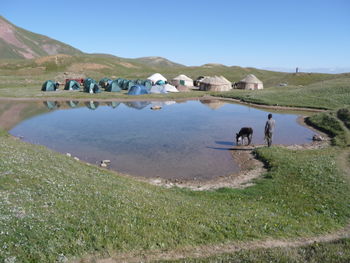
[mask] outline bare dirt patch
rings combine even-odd
[[[79,72],[83,72],[85,70],[98,70],[100,69],[111,68],[107,66],[102,64],[92,63],[76,63],[68,67],[68,71]]]

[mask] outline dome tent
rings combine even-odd
[[[100,87],[106,89],[112,81],[111,79],[104,77],[106,78],[102,78],[99,82]]]
[[[160,85],[155,85],[151,87],[150,92],[152,94],[162,94],[169,93],[166,90],[164,86]]]
[[[124,106],[125,105],[128,107],[133,108],[139,110],[140,110],[146,107],[152,103],[148,101],[131,101],[129,102],[124,102]]]
[[[232,89],[231,84],[227,79],[221,76],[216,76],[212,77],[206,77],[199,81],[199,89],[203,91],[228,91]]]
[[[180,85],[183,86],[193,87],[194,85],[193,80],[185,75],[182,74],[172,79],[171,84],[172,82],[172,85],[176,86],[176,87]]]
[[[67,81],[65,85],[64,90],[80,90],[80,85],[77,81],[73,80],[68,80],[70,81]]]
[[[105,91],[110,92],[120,92],[122,89],[120,85],[118,84],[118,80],[113,80],[113,82],[112,80],[110,84],[109,82],[109,84],[105,89]]]
[[[99,104],[99,102],[89,101],[90,102],[85,102],[86,107],[90,109],[91,110],[96,110],[98,108]]]
[[[179,92],[176,88],[175,86],[168,84],[164,84],[166,85],[163,85],[166,91],[169,92]]]
[[[248,75],[237,83],[236,84],[237,89],[255,90],[263,89],[263,82],[258,79],[255,75],[251,74]]]
[[[135,85],[131,87],[128,92],[128,95],[140,95],[149,94],[149,92],[147,88],[145,86],[141,85]]]
[[[51,80],[48,80],[44,82],[41,89],[43,91],[56,91],[57,88],[58,90],[59,84],[58,82],[55,82]]]
[[[131,87],[137,85],[133,82],[135,81],[129,80],[124,79],[122,84],[121,87],[123,90],[129,90]]]
[[[95,80],[90,78],[86,78],[85,80],[84,78],[84,92],[91,93],[91,94],[94,93],[100,93],[101,91]]]
[[[155,73],[146,79],[151,80],[152,84],[155,84],[160,80],[164,81],[164,83],[167,82],[167,79],[159,73]]]

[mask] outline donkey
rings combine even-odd
[[[250,127],[244,127],[240,129],[239,133],[236,133],[236,143],[238,146],[240,141],[241,141],[243,145],[244,141],[245,136],[248,140],[248,144],[246,145],[250,145],[252,139],[253,133],[253,129]]]

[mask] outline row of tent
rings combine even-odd
[[[88,78],[84,79],[83,83],[84,92],[93,93],[99,93],[103,89],[108,92],[119,92],[123,90],[127,90],[129,95],[137,95],[157,93],[165,93],[172,92],[187,91],[195,86],[199,88],[199,90],[206,91],[228,91],[233,88],[244,89],[263,89],[263,83],[252,74],[250,74],[240,81],[233,84],[224,77],[220,76],[208,77],[210,76],[201,76],[194,81],[185,75],[180,75],[172,79],[169,85],[167,79],[159,73],[155,73],[145,80],[131,80],[120,78],[113,80],[106,78],[101,79],[98,83],[93,78]],[[54,91],[58,88],[59,84],[51,80],[47,80],[42,86],[42,91]],[[68,80],[65,85],[64,90],[80,90],[80,83],[75,80]]]

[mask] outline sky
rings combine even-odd
[[[0,14],[14,24],[25,29],[51,37],[88,53],[106,53],[128,58],[151,56],[160,56],[188,66],[197,66],[209,63],[217,63],[233,66],[252,67],[286,71],[295,70],[296,66],[302,70],[315,72],[319,71],[350,72],[350,0],[146,0],[83,0],[0,0]]]

